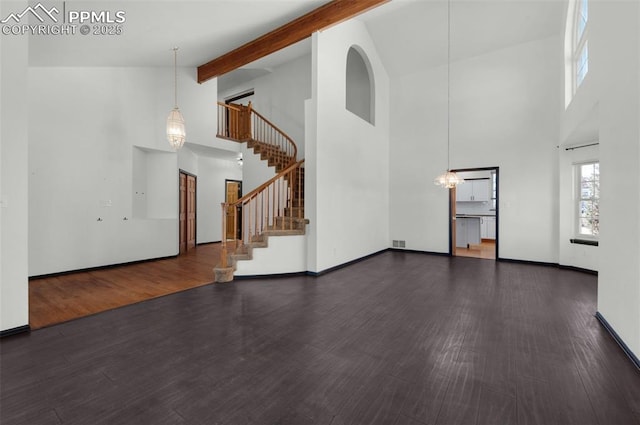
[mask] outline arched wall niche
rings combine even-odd
[[[347,55],[346,68],[346,109],[368,122],[375,125],[375,81],[371,65],[366,54],[359,46],[354,45],[349,48]]]

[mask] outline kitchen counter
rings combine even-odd
[[[461,248],[468,248],[470,244],[480,244],[481,240],[481,221],[482,217],[477,215],[458,215],[456,222],[456,247]]]
[[[464,247],[465,245],[479,243],[483,239],[495,240],[497,234],[496,229],[497,219],[495,215],[491,214],[457,214],[455,219],[456,225],[456,247]],[[479,239],[476,234],[476,227],[479,227]]]

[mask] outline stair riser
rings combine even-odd
[[[304,218],[304,186],[305,172],[304,168],[295,168],[292,173],[285,176],[286,185],[290,190],[287,201],[288,206],[283,212],[285,216],[275,217],[271,226],[262,230],[262,234],[251,237],[250,242],[240,246],[235,251],[227,256],[229,267],[223,268],[216,266],[215,271],[216,275],[215,282],[227,282],[233,280],[233,272],[236,268],[237,261],[253,260],[253,248],[266,248],[270,236],[304,235],[309,221]],[[275,167],[276,172],[279,173],[294,163],[296,159],[278,146],[270,143],[270,138],[268,133],[266,141],[260,141],[250,138],[242,140],[246,145],[250,149],[271,167]]]

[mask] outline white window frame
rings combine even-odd
[[[569,105],[578,89],[585,80],[589,70],[589,45],[588,41],[589,37],[589,0],[570,0],[568,4],[565,34],[565,109]],[[582,32],[580,35],[580,22],[582,11],[584,6],[586,6],[586,21]],[[584,54],[584,66],[580,67],[581,60]],[[583,73],[580,72],[584,69]]]
[[[598,227],[598,232],[595,234],[582,233],[581,219],[584,217],[581,210],[581,203],[584,201],[596,202],[599,209],[600,198],[600,183],[599,160],[591,160],[577,163],[574,163],[575,175],[575,216],[575,234],[577,239],[590,240],[597,241],[599,237],[599,224]],[[592,197],[582,197],[582,167],[586,165],[598,165],[598,175],[594,182],[597,180],[597,190],[594,190]],[[598,215],[598,222],[599,220],[599,213]]]
[[[575,94],[577,90],[583,82],[588,72],[589,55],[588,48],[589,26],[589,20],[588,16],[589,10],[589,4],[588,0],[576,0],[575,15],[573,19],[574,24],[573,33],[572,65],[573,69],[573,94]],[[584,5],[586,8],[586,20],[582,34],[579,33],[580,29],[580,22]],[[580,79],[581,71],[580,63],[583,55],[586,55],[584,65],[585,71]]]

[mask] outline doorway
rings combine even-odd
[[[179,253],[183,254],[196,247],[196,195],[197,177],[180,169],[179,178]]]
[[[239,239],[242,225],[242,215],[239,210],[235,216],[233,210],[228,210],[227,213],[225,236],[227,240],[234,240]],[[225,182],[225,203],[231,203],[236,201],[242,197],[242,181],[236,180],[231,180],[227,179]]]
[[[251,137],[251,125],[250,110],[248,106],[254,98],[254,90],[251,89],[238,93],[224,99],[224,103],[231,108],[225,108],[225,131],[222,133],[226,136],[236,140],[244,140]]]
[[[498,241],[499,231],[499,167],[453,170],[466,181],[457,187],[450,190],[450,200],[449,204],[450,216],[450,255],[455,256],[460,256],[494,260],[498,259],[499,245]]]

